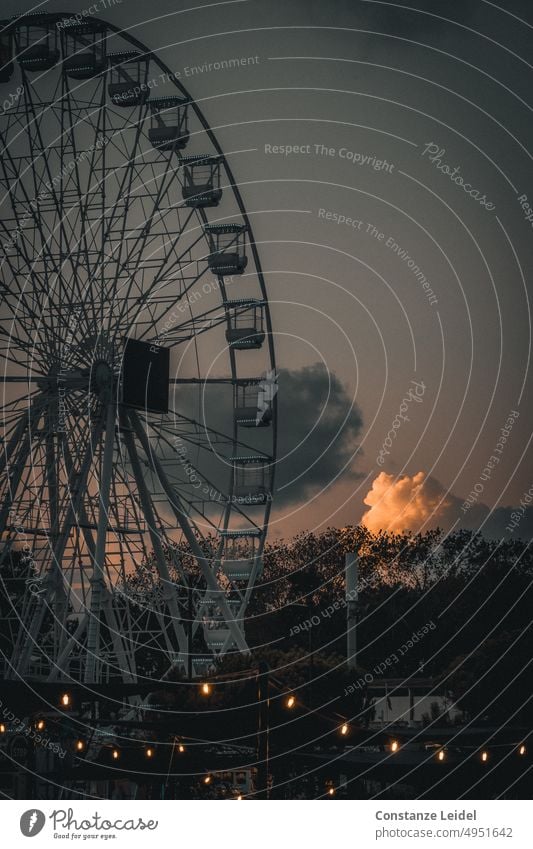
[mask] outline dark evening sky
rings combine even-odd
[[[280,444],[289,457],[281,460],[272,534],[359,521],[371,502],[370,527],[484,526],[490,533],[503,533],[513,505],[518,505],[533,484],[531,457],[531,296],[533,204],[530,85],[533,30],[532,3],[522,0],[494,3],[483,0],[413,0],[413,4],[375,0],[257,0],[191,5],[190,0],[99,1],[97,15],[124,28],[160,55],[199,103],[216,134],[240,184],[261,253],[271,301],[279,367]],[[40,7],[48,11],[88,12],[90,2],[50,2],[35,6],[15,0],[1,0],[4,16]],[[514,534],[530,536],[533,526],[528,510]],[[467,511],[460,506],[477,485],[477,493]],[[242,59],[238,67],[217,67],[231,59]]]

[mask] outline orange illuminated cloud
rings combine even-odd
[[[360,522],[372,532],[385,531],[400,533],[404,531],[423,531],[435,526],[447,524],[450,509],[455,499],[449,497],[441,485],[432,478],[428,478],[424,472],[420,471],[412,476],[406,475],[397,479],[392,475],[381,472],[374,480],[371,488],[365,497],[364,502],[370,509],[365,512]]]

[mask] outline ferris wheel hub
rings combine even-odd
[[[113,369],[106,360],[99,360],[92,366],[91,381],[91,387],[94,392],[101,396],[110,394],[114,384],[114,376]]]

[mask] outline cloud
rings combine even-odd
[[[358,448],[358,439],[362,426],[362,417],[352,398],[338,378],[320,363],[297,369],[278,369],[278,431],[277,458],[275,477],[274,503],[276,508],[303,501],[332,483],[342,473],[342,480],[358,478],[352,464]],[[197,390],[180,388],[180,403],[188,415],[201,421],[203,425],[226,434],[231,434],[233,419],[233,402],[232,387],[214,384]],[[224,465],[211,456],[198,461],[198,467],[224,491]],[[238,437],[250,448],[265,451],[267,431],[261,428],[239,429]],[[198,410],[198,392],[201,392],[201,414]],[[248,448],[243,448],[241,453],[250,453]]]
[[[479,513],[485,523],[481,529],[486,536],[498,538],[517,539],[529,540],[533,538],[533,507],[527,507],[524,511],[519,507],[510,506],[497,508],[491,512],[487,506],[483,504],[479,508]],[[464,526],[473,527],[471,519],[470,522],[464,522]],[[507,530],[508,526],[513,529]]]
[[[279,386],[278,463],[276,471],[276,483],[275,502],[277,507],[282,503],[296,502],[331,484],[340,472],[345,481],[347,476],[354,478],[358,476],[353,467],[353,460],[358,448],[357,440],[362,426],[362,418],[360,412],[338,378],[318,363],[298,370],[281,369],[279,373]]]
[[[397,479],[392,475],[382,472],[375,478],[369,491],[364,498],[364,503],[369,508],[362,517],[361,523],[374,533],[381,530],[399,533],[406,531],[418,532],[437,527],[447,530],[452,527],[479,530],[486,536],[494,538],[516,538],[529,539],[533,537],[533,508],[500,507],[492,510],[484,503],[476,504],[465,513],[461,508],[464,502],[452,493],[447,491],[438,480],[421,471],[411,476],[405,475]],[[515,526],[511,531],[507,529],[514,518]]]
[[[363,516],[360,522],[373,532],[384,531],[396,532],[425,530],[428,526],[445,525],[449,523],[450,510],[457,499],[446,495],[442,486],[433,478],[427,476],[421,471],[412,476],[406,475],[398,479],[384,472],[380,473],[374,480],[371,488],[365,497],[363,502],[370,508]]]

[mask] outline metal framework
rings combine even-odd
[[[267,293],[250,223],[228,162],[198,106],[160,59],[131,37],[101,19],[78,20],[66,13],[25,15],[0,25],[0,82],[4,92],[16,85],[20,94],[0,117],[1,269],[0,339],[3,384],[0,477],[1,590],[8,607],[9,650],[4,650],[4,675],[14,678],[95,682],[162,675],[172,665],[187,667],[188,657],[248,650],[244,626],[246,608],[258,577],[271,505],[276,439],[276,370]],[[125,340],[150,342],[150,350],[171,349],[169,413],[132,405],[125,393]],[[26,589],[22,598],[10,592],[7,565],[16,549],[21,553]]]

